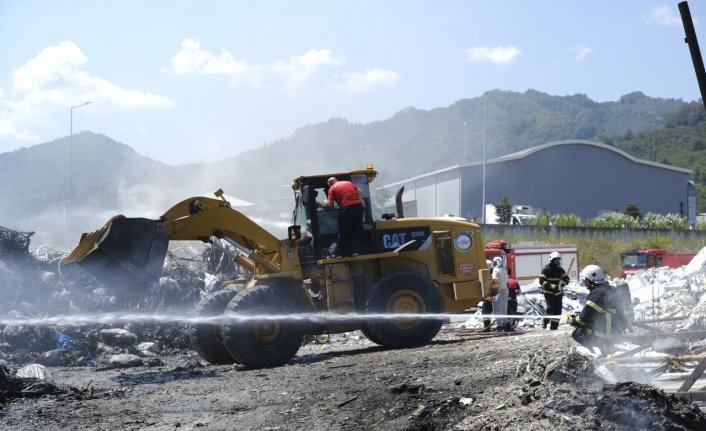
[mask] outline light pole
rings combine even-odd
[[[486,146],[487,124],[487,91],[484,95],[484,120],[483,143],[483,154],[482,185],[482,215],[483,223],[486,223],[487,214],[486,213]]]
[[[70,107],[70,143],[69,166],[69,209],[73,208],[72,207],[73,183],[73,110],[76,108],[83,107],[93,102],[89,101],[88,102]]]

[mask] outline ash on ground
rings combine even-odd
[[[427,346],[410,349],[384,349],[369,341],[359,332],[332,335],[328,344],[307,343],[285,367],[250,371],[237,365],[210,365],[190,349],[185,324],[134,321],[116,324],[22,324],[49,316],[118,311],[127,303],[130,311],[183,312],[190,310],[205,293],[219,289],[225,273],[240,275],[217,250],[180,247],[171,250],[159,288],[146,292],[136,301],[104,287],[78,268],[58,267],[65,254],[46,251],[32,255],[27,251],[31,234],[0,229],[0,315],[4,319],[0,329],[0,421],[5,431],[82,429],[123,430],[229,430],[234,428],[260,430],[362,430],[544,430],[607,429],[706,430],[706,417],[697,406],[639,381],[649,381],[641,372],[623,372],[623,381],[608,383],[603,363],[575,346],[567,326],[557,331],[544,331],[528,327],[520,334],[472,340],[454,333],[452,324]],[[616,369],[608,373],[615,379]]]

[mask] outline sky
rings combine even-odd
[[[584,94],[597,102],[616,101],[623,95],[638,90],[652,97],[699,100],[700,94],[677,3],[642,0],[544,0],[530,1],[490,0],[440,1],[400,0],[283,1],[81,0],[0,0],[0,153],[47,142],[86,130],[106,135],[148,157],[172,165],[220,160],[292,135],[300,127],[342,117],[355,124],[385,120],[404,108],[434,109],[496,89],[521,92],[532,89],[558,96]],[[694,1],[688,3],[702,46],[706,46],[706,4]]]

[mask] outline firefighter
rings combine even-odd
[[[546,306],[545,315],[558,316],[562,313],[563,291],[563,287],[569,283],[570,279],[566,272],[561,266],[561,255],[555,251],[549,255],[549,263],[543,268],[539,277],[539,281],[545,298]],[[550,330],[557,330],[559,323],[559,317],[552,318],[543,318],[543,328],[546,329],[549,323]]]
[[[603,352],[613,344],[613,335],[615,331],[615,321],[617,313],[615,306],[616,299],[614,290],[606,280],[604,271],[598,265],[589,265],[581,271],[581,283],[590,291],[584,307],[578,316],[568,315],[570,324],[575,327],[571,337],[586,347],[599,347]]]
[[[490,289],[483,301],[481,311],[482,315],[489,315],[493,314],[493,295],[497,289]],[[484,329],[489,331],[492,324],[491,318],[484,318]],[[488,267],[492,274],[493,268],[493,262],[487,258],[486,263]]]
[[[499,316],[503,316],[507,315],[508,295],[508,274],[504,267],[504,260],[502,256],[497,256],[493,258],[494,268],[492,274],[492,279],[497,280],[498,284],[498,293],[493,298],[493,314]],[[509,321],[509,319],[505,317],[497,317],[497,331],[503,331],[508,330],[506,326]]]
[[[520,291],[519,284],[516,279],[512,275],[511,271],[508,267],[508,288],[509,292],[508,297],[508,304],[507,315],[517,315],[518,307],[518,303],[517,296]],[[510,331],[517,325],[517,319],[509,318],[505,328]]]

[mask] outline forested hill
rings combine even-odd
[[[697,212],[706,212],[706,110],[702,102],[683,103],[675,112],[665,115],[662,127],[655,131],[649,133],[628,131],[621,134],[599,136],[601,141],[621,149],[639,158],[680,167],[688,168],[694,170],[691,178],[697,185]]]
[[[257,196],[267,192],[280,179],[262,177],[262,173],[275,169],[287,178],[298,175],[355,169],[371,162],[381,170],[385,181],[392,181],[451,166],[466,161],[482,160],[485,136],[487,157],[491,158],[555,140],[582,139],[647,132],[662,128],[664,116],[685,104],[680,100],[650,98],[639,92],[626,95],[615,102],[595,102],[584,95],[554,96],[532,90],[522,93],[494,90],[480,97],[461,100],[447,107],[425,110],[406,108],[388,119],[366,124],[358,124],[339,119],[300,128],[289,137],[229,159],[218,165],[230,170],[237,179],[259,178],[263,186],[250,185]]]
[[[366,124],[352,123],[344,119],[332,119],[326,122],[302,127],[288,137],[217,162],[174,166],[165,165],[140,155],[128,146],[99,134],[83,132],[73,137],[73,168],[68,163],[69,137],[0,155],[0,170],[5,181],[0,182],[0,196],[6,204],[0,210],[0,218],[10,227],[17,218],[48,213],[47,218],[58,224],[56,208],[83,208],[88,213],[130,210],[134,215],[148,207],[158,215],[170,205],[191,194],[209,192],[221,187],[229,194],[252,202],[291,197],[291,189],[284,186],[297,176],[360,169],[370,162],[381,172],[377,185],[470,161],[481,160],[484,139],[488,159],[559,139],[594,139],[618,146],[638,157],[650,159],[650,148],[656,148],[656,160],[694,169],[694,162],[704,155],[704,125],[692,116],[699,110],[681,100],[650,98],[639,92],[628,94],[613,102],[595,102],[584,95],[554,96],[532,90],[522,93],[493,90],[480,97],[459,100],[450,106],[427,110],[406,107],[390,118]],[[699,168],[697,181],[703,183],[703,168]],[[170,151],[170,142],[163,142],[165,151]]]

